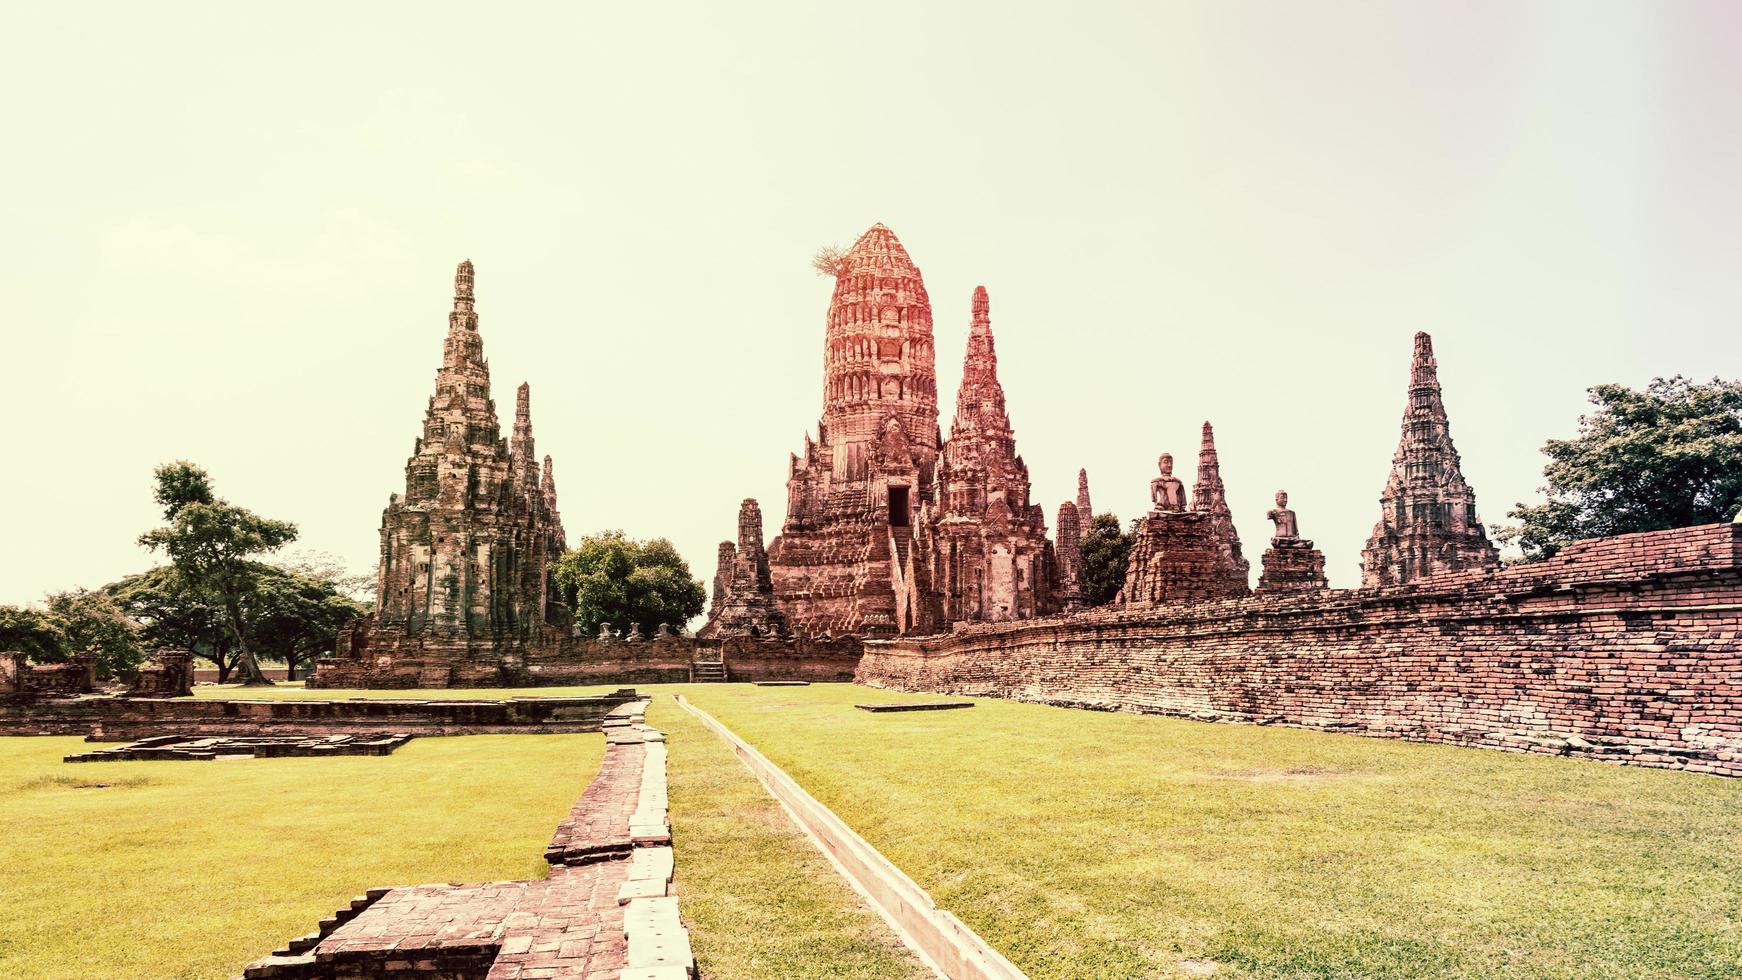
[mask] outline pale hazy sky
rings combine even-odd
[[[808,269],[814,250],[888,223],[922,269],[933,302],[946,429],[976,284],[987,286],[1011,418],[1049,520],[1086,465],[1099,509],[1139,514],[1158,452],[1174,451],[1189,476],[1202,420],[1215,421],[1234,519],[1257,566],[1271,493],[1285,487],[1338,585],[1351,585],[1398,435],[1413,331],[1434,334],[1454,435],[1486,521],[1536,492],[1545,438],[1572,433],[1589,385],[1671,374],[1742,377],[1742,5],[1721,3],[1217,3],[1185,4],[239,4],[8,4],[0,37],[0,84],[8,94],[0,168],[0,289],[5,301],[0,603],[38,601],[47,590],[99,585],[153,563],[133,542],[160,517],[150,499],[152,466],[183,457],[208,467],[225,497],[303,528],[300,544],[372,568],[381,509],[402,478],[440,358],[455,262],[474,259],[481,326],[506,432],[517,383],[530,381],[538,449],[553,454],[570,539],[600,527],[671,537],[704,579],[745,495],[761,498],[772,536],[784,511],[786,460],[821,413],[823,323],[831,284]]]

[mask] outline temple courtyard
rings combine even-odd
[[[654,685],[647,723],[667,733],[676,890],[703,975],[716,978],[927,976],[926,972],[811,847],[722,742],[671,700],[678,692],[750,741],[1031,977],[1296,976],[1720,977],[1742,973],[1742,782],[1692,774],[1342,735],[978,700],[972,710],[872,714],[854,704],[926,698],[850,685],[774,686]],[[0,738],[0,905],[13,921],[0,957],[6,976],[227,977],[372,886],[544,877],[543,843],[601,764],[604,735],[417,737],[388,757],[63,763],[61,757],[93,746],[73,737]],[[375,698],[558,696],[601,689],[374,691]],[[196,697],[334,697],[286,685],[260,692],[204,686]]]

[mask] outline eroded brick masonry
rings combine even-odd
[[[518,387],[512,438],[502,438],[475,305],[473,264],[467,260],[458,266],[442,361],[405,474],[405,493],[392,495],[381,521],[377,605],[372,616],[347,627],[337,642],[340,656],[398,659],[427,667],[421,686],[448,686],[457,671],[471,679],[513,678],[523,673],[529,652],[549,648],[568,631],[568,613],[556,600],[548,566],[566,548],[550,458],[537,458],[531,420],[529,385]]]
[[[955,623],[1028,618],[1058,609],[1058,572],[1041,507],[1031,501],[1028,471],[1015,446],[997,366],[987,291],[978,287],[970,300],[969,334],[955,416],[947,442],[939,426],[931,306],[920,271],[893,232],[879,223],[862,235],[834,268],[835,286],[827,317],[823,411],[816,434],[789,463],[787,514],[780,535],[768,550],[774,593],[792,627],[804,633],[879,636],[934,632]]]
[[[973,626],[948,636],[867,643],[858,678],[863,683],[907,690],[993,696],[1072,706],[1301,727],[1572,756],[1742,776],[1742,524],[1721,524],[1576,542],[1548,562],[1443,574],[1403,586],[1282,593],[1136,609],[1118,609],[1026,623]]]

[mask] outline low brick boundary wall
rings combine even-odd
[[[1270,724],[1595,759],[1742,777],[1742,526],[1722,524],[1578,542],[1547,562],[1426,580],[1403,587],[1264,596],[967,628],[946,636],[867,643],[857,678],[860,683],[911,691],[1000,697],[1067,706],[1171,715],[1205,720]]]
[[[93,697],[78,699],[13,699],[0,702],[0,735],[81,735],[101,741],[129,741],[160,735],[212,736],[274,734],[332,735],[389,732],[408,735],[567,733],[599,731],[609,712],[639,697],[631,688],[610,694],[584,697],[489,700],[438,699],[260,700],[153,699]]]
[[[565,638],[556,643],[534,644],[523,650],[472,650],[466,643],[406,636],[359,621],[341,634],[336,655],[319,660],[307,687],[323,689],[389,689],[677,683],[691,682],[691,667],[700,655],[723,661],[728,680],[749,682],[768,680],[851,681],[864,648],[857,637],[736,637],[703,639],[690,636],[660,636],[636,641]]]

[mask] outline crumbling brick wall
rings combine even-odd
[[[867,642],[858,681],[906,690],[986,695],[1065,705],[1300,727],[1582,757],[1742,776],[1742,526],[1723,524],[1578,542],[1543,563],[1441,576],[1395,587],[1268,595],[964,629],[946,637]]]
[[[730,681],[790,680],[847,681],[853,678],[863,646],[856,637],[734,637],[709,640],[686,636],[660,636],[636,640],[567,637],[557,644],[536,644],[513,652],[514,670],[503,670],[500,651],[462,639],[451,641],[376,632],[364,644],[347,644],[342,636],[338,655],[320,660],[307,686],[325,689],[390,689],[676,683],[688,682],[699,649],[722,652]]]
[[[0,652],[0,696],[33,697],[73,696],[94,692],[96,683],[94,657],[89,654],[76,654],[63,663],[43,664],[30,664],[24,652]]]

